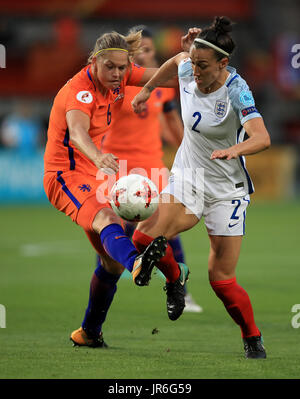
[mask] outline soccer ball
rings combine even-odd
[[[144,220],[151,216],[155,211],[157,209],[159,196],[158,190],[155,184],[148,178],[138,174],[130,174],[125,176],[116,181],[111,190],[110,195],[110,203],[112,208],[118,216],[127,221],[132,221],[136,222]]]

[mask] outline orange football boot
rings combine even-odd
[[[91,337],[90,338],[81,326],[80,328],[72,332],[70,339],[73,343],[73,346],[86,346],[95,348],[96,347],[101,347],[105,348],[109,346],[104,342],[102,331],[97,338]]]
[[[151,278],[151,274],[154,267],[165,254],[167,246],[167,239],[163,236],[159,236],[152,241],[141,255],[137,256],[134,263],[132,272],[132,277],[135,284],[139,286],[144,286],[148,285]]]

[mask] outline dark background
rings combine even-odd
[[[7,116],[15,112],[20,104],[26,104],[27,110],[41,125],[40,143],[42,149],[45,143],[49,113],[54,96],[63,84],[84,66],[97,38],[103,33],[114,30],[125,35],[130,27],[137,24],[146,24],[153,30],[158,51],[158,58],[160,63],[180,51],[180,37],[191,27],[196,26],[203,27],[210,23],[216,15],[226,15],[236,23],[233,35],[237,45],[231,63],[245,79],[253,92],[258,110],[262,113],[272,139],[273,148],[279,149],[279,154],[291,164],[288,168],[292,187],[280,188],[288,191],[290,196],[298,196],[300,189],[299,157],[300,129],[300,68],[292,68],[292,46],[300,42],[300,2],[296,0],[275,1],[253,0],[216,0],[212,2],[197,0],[174,1],[170,0],[154,0],[147,2],[136,0],[58,0],[47,1],[29,0],[25,1],[19,0],[9,1],[0,0],[0,43],[4,45],[6,50],[6,68],[0,69],[0,139],[3,130],[2,123]],[[266,161],[271,167],[278,153]],[[258,166],[253,175],[262,175]],[[281,164],[274,169],[284,167]],[[3,140],[0,144],[3,149]]]

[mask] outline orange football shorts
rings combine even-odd
[[[54,207],[68,216],[85,230],[88,231],[92,231],[92,223],[97,213],[104,208],[111,208],[108,199],[108,192],[102,189],[105,185],[103,180],[101,181],[97,180],[95,176],[89,175],[74,171],[60,172],[46,172],[44,176],[44,186],[45,192],[50,202]]]

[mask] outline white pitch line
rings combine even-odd
[[[21,256],[28,257],[34,257],[43,256],[51,254],[61,254],[72,253],[77,252],[75,253],[83,252],[81,245],[80,247],[80,242],[82,245],[82,241],[76,240],[71,240],[67,241],[62,241],[44,242],[24,244],[20,246],[20,250]]]

